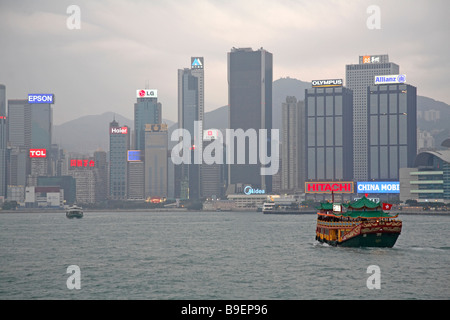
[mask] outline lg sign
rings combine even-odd
[[[30,158],[45,158],[46,156],[46,149],[30,149]]]
[[[137,90],[137,97],[140,98],[156,98],[157,96],[157,90],[155,89],[140,89],[142,90]]]
[[[110,134],[127,134],[128,132],[128,127],[111,127],[110,130]]]

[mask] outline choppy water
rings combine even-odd
[[[404,222],[403,231],[394,248],[335,248],[315,242],[315,215],[265,215],[261,213],[219,212],[86,212],[83,219],[68,220],[63,213],[14,213],[0,214],[0,299],[99,299],[212,300],[243,299],[247,300],[352,299],[450,299],[450,216],[401,216]],[[69,265],[79,265],[81,290],[70,290],[67,286]],[[371,264],[380,267],[381,288],[369,290],[366,284],[371,274],[366,271]]]

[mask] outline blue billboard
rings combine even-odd
[[[28,103],[31,104],[54,104],[54,94],[28,94]]]
[[[370,181],[368,182],[357,182],[357,193],[400,193],[400,182],[398,181],[390,181],[386,182],[374,181]]]
[[[141,154],[140,150],[128,150],[128,161],[141,161]]]

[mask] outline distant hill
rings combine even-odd
[[[99,115],[94,115],[84,116],[57,126],[53,127],[54,137],[54,143],[60,144],[60,147],[68,151],[90,154],[99,149],[109,152],[109,139],[108,132],[109,124],[114,118],[118,121],[120,125],[127,125],[133,129],[134,121],[126,118],[116,113],[108,112]],[[418,129],[429,131],[435,138],[435,142],[436,146],[440,146],[441,142],[450,137],[450,105],[427,97],[417,96],[418,114]],[[273,111],[272,118],[273,128],[277,129],[281,128],[281,104],[286,101],[286,96],[294,96],[299,100],[304,100],[304,93],[306,88],[311,88],[311,83],[291,78],[281,78],[273,82]],[[219,129],[223,129],[228,128],[228,106],[225,105],[212,111],[205,113],[205,118],[204,129],[214,128]],[[440,115],[438,119],[428,120],[423,113],[433,110],[438,111]],[[169,139],[173,130],[177,128],[177,124],[169,120],[162,120],[169,125]]]

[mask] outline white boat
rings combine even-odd
[[[271,198],[270,201],[264,202],[262,210],[263,214],[304,214],[310,212],[302,210],[299,203],[295,199],[291,198]]]
[[[66,211],[66,217],[69,218],[82,218],[84,214],[82,208],[76,205],[71,205],[73,206],[68,207]]]

